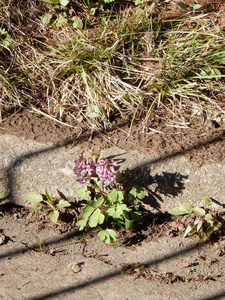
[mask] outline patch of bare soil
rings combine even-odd
[[[142,215],[141,219],[134,224],[134,228],[130,231],[125,230],[125,228],[115,227],[115,229],[118,233],[118,238],[116,244],[117,246],[122,245],[126,246],[140,245],[144,241],[150,242],[148,241],[156,240],[162,237],[172,237],[183,236],[188,225],[194,224],[195,219],[194,215],[174,216],[167,213],[157,212],[159,213],[153,213],[143,207],[141,209]],[[3,211],[5,216],[24,220],[25,225],[28,226],[32,225],[38,233],[42,230],[51,230],[58,235],[78,230],[77,229],[76,223],[80,217],[82,212],[82,207],[79,203],[75,204],[73,202],[71,207],[65,209],[61,209],[60,213],[60,217],[57,223],[52,222],[46,212],[42,211],[33,211],[30,209],[10,203],[6,203],[5,205],[0,206],[1,211]],[[89,239],[96,235],[96,233],[99,229],[96,230],[92,228],[86,228],[78,234],[80,238]],[[212,234],[210,240],[215,242],[222,239],[225,235],[225,228],[222,227],[222,229]],[[196,234],[189,238],[198,238]]]
[[[115,145],[126,151],[134,150],[138,150],[144,154],[151,152],[153,156],[162,157],[169,156],[176,154],[186,154],[190,160],[203,164],[206,162],[225,163],[225,122],[218,117],[209,116],[205,120],[202,118],[195,118],[189,126],[168,126],[168,120],[162,122],[153,117],[148,127],[148,131],[142,132],[138,122],[134,123],[130,132],[130,124],[120,119],[113,120],[111,129],[104,131],[92,131],[88,128],[82,125],[74,127],[68,127],[46,117],[30,112],[27,109],[10,117],[1,123],[0,134],[12,134],[35,140],[42,143],[51,143],[55,145],[75,145],[82,143],[84,149],[93,148],[94,146],[100,151]]]

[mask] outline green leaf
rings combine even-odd
[[[104,222],[105,218],[104,213],[103,215],[101,211],[98,207],[93,213],[90,218],[89,225],[91,228],[95,227],[99,224],[102,224]]]
[[[195,228],[196,226],[196,230],[198,233],[201,228],[203,223],[203,222],[199,220],[197,220],[194,222]]]
[[[52,196],[50,191],[48,187],[47,189],[46,187],[45,194],[50,203],[53,204]]]
[[[94,200],[89,201],[89,205],[95,208],[97,208],[102,205],[105,200],[103,197],[99,197],[96,201]]]
[[[205,220],[209,222],[209,221],[213,220],[213,216],[209,214],[206,214],[205,219]]]
[[[91,193],[87,186],[86,185],[84,186],[80,189],[76,190],[75,194],[79,195],[80,198],[84,198],[89,197]]]
[[[205,211],[205,210],[199,207],[194,207],[193,211],[196,215],[200,216],[204,216],[206,212]]]
[[[193,208],[192,206],[185,204],[183,204],[170,210],[169,213],[173,215],[179,215],[190,214],[192,212]]]
[[[110,208],[109,208],[106,210],[107,214],[115,219],[119,219],[121,216],[122,214],[123,216],[123,211],[119,209],[116,208],[118,207],[112,207]]]
[[[206,237],[204,233],[200,232],[198,234],[201,240],[202,239],[204,241],[206,241]]]
[[[133,199],[136,199],[137,195],[136,189],[134,188],[132,188],[129,193],[129,195],[131,195]]]
[[[57,203],[57,207],[60,207],[58,208],[63,207],[68,207],[72,205],[67,201],[65,200],[60,200],[58,204]]]
[[[53,209],[49,206],[45,206],[42,208],[44,211],[48,211]]]
[[[104,230],[103,230],[99,232],[98,233],[97,235],[100,241],[104,241],[107,244],[109,244],[111,240],[112,241],[116,240],[116,235],[117,235],[115,231],[111,229],[106,229]]]
[[[126,230],[132,230],[133,226],[133,222],[130,220],[126,218],[125,219],[125,226]]]
[[[141,200],[145,198],[145,195],[146,197],[144,190],[145,192],[145,188],[139,184],[135,184],[131,191],[128,193],[131,195],[135,198],[139,198]]]
[[[42,16],[41,19],[43,23],[48,24],[49,24],[52,18],[52,14],[46,14]]]
[[[59,212],[55,210],[56,211],[51,212],[49,215],[50,219],[54,222],[57,222],[59,216]]]
[[[77,28],[82,29],[83,27],[83,23],[81,19],[77,16],[75,16],[73,17],[68,19],[68,20],[69,26],[70,24],[73,28]]]
[[[9,191],[5,191],[5,192],[0,193],[0,200],[3,200],[9,196],[10,192]]]
[[[7,35],[6,37],[2,42],[3,45],[7,47],[13,42],[15,41],[9,36],[11,35]]]
[[[222,209],[218,209],[218,212],[225,212],[225,208],[220,208]]]
[[[111,190],[107,195],[107,199],[112,202],[115,203],[113,202],[118,202],[122,203],[122,202],[124,198],[123,194],[122,192],[115,189]]]
[[[46,2],[52,4],[58,4],[58,0],[42,0],[40,1]]]
[[[115,219],[117,219],[122,218],[120,217],[124,215],[124,212],[130,212],[130,209],[126,206],[128,205],[122,204],[117,204],[113,207],[111,207],[106,210],[107,214]]]
[[[41,208],[41,205],[37,205],[33,207],[32,208],[33,211],[37,210]]]
[[[216,52],[212,57],[213,61],[218,62],[221,64],[225,64],[225,48],[221,48],[219,52],[218,53],[218,49]]]
[[[25,198],[26,202],[27,201],[31,203],[39,203],[43,201],[43,198],[41,194],[35,193],[29,192],[31,193],[27,193],[22,196]]]
[[[124,222],[123,218],[120,218],[116,220],[116,222],[117,226],[121,227],[124,223]]]
[[[208,197],[202,197],[202,200],[207,204],[211,203],[213,201]]]
[[[213,226],[209,226],[208,228],[207,226],[206,233],[209,237],[210,236],[214,230],[214,227]]]
[[[88,14],[92,16],[95,15],[95,13],[98,8],[96,7],[94,7],[90,9],[88,13],[90,13]]]
[[[134,220],[138,221],[140,218],[142,214],[140,211],[134,211],[133,213],[132,211],[130,215],[132,220]]]
[[[67,4],[71,1],[69,0],[59,0],[60,4],[63,6],[67,6]]]
[[[213,208],[216,204],[215,202],[211,201],[208,205],[209,208]]]
[[[90,216],[95,209],[94,207],[90,206],[86,206],[83,210],[84,213],[88,216]]]
[[[59,27],[65,25],[67,22],[67,18],[65,18],[66,14],[64,13],[60,13],[62,14],[59,14],[55,22],[56,26]]]
[[[88,219],[84,218],[83,219],[83,215],[78,221],[76,224],[76,226],[79,226],[79,231],[82,231],[85,227],[87,224]]]
[[[182,9],[187,10],[187,6],[186,3],[185,3],[181,1],[177,2],[177,5],[182,8]]]
[[[200,4],[196,4],[193,6],[193,10],[197,10],[201,8],[202,6]]]
[[[1,36],[2,35],[7,34],[7,32],[5,28],[1,28],[0,31]]]
[[[144,16],[142,15],[146,12],[142,9],[138,8],[137,10],[136,8],[136,15],[140,18]],[[136,3],[135,4],[136,6]]]
[[[220,229],[221,229],[222,226],[224,222],[222,221],[223,222],[218,222],[218,223],[214,225],[214,231],[216,231]]]

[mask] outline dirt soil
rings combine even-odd
[[[204,120],[201,118],[196,118],[190,126],[180,127],[176,127],[168,126],[168,122],[158,122],[153,118],[149,127],[149,132],[142,132],[139,127],[139,123],[134,123],[129,136],[130,124],[120,119],[113,122],[112,128],[107,131],[97,132],[93,131],[82,125],[74,127],[76,128],[66,126],[28,110],[24,110],[11,116],[1,123],[0,134],[11,134],[28,139],[32,139],[41,143],[51,143],[54,145],[68,145],[72,144],[74,146],[82,142],[83,148],[91,148],[95,147],[100,151],[103,149],[110,148],[113,144],[126,151],[135,150],[139,149],[144,154],[151,152],[153,156],[161,157],[170,156],[177,154],[186,154],[190,161],[194,161],[203,164],[206,162],[225,163],[225,158],[224,154],[225,146],[225,121],[218,117],[209,116]]]

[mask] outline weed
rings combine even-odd
[[[216,203],[214,201],[207,197],[203,197],[202,199],[204,202],[204,208],[198,207],[192,207],[191,205],[183,204],[170,210],[169,213],[173,215],[182,215],[195,213],[193,214],[197,217],[196,218],[193,225],[192,226],[188,225],[185,232],[184,237],[186,237],[189,233],[193,234],[194,233],[198,233],[198,235],[202,240],[206,240],[213,232],[220,230],[223,225],[225,220],[225,216],[222,214],[225,212],[225,208],[216,209],[215,207]],[[208,208],[206,206],[207,204]]]
[[[58,222],[57,221],[59,217],[59,213],[58,208],[62,208],[71,206],[71,205],[68,201],[64,200],[61,199],[55,206],[50,190],[47,188],[46,187],[45,194],[46,195],[43,195],[36,193],[31,192],[29,193],[24,194],[23,197],[30,203],[35,204],[37,205],[33,207],[32,210],[37,210],[41,209],[44,211],[51,211],[49,214],[50,219],[54,222]]]
[[[99,231],[97,235],[99,239],[107,244],[116,239],[117,234],[115,230],[111,228],[114,222],[118,226],[122,226],[124,223],[126,230],[131,230],[133,227],[133,221],[138,221],[142,213],[138,211],[139,205],[135,203],[136,199],[142,199],[145,197],[144,188],[139,185],[134,185],[128,192],[124,187],[122,182],[124,178],[123,174],[119,172],[119,167],[116,162],[105,159],[100,159],[98,154],[92,153],[92,157],[90,159],[86,159],[81,155],[79,159],[75,161],[75,166],[74,171],[77,176],[80,183],[85,184],[84,187],[76,191],[76,194],[82,199],[89,199],[86,204],[83,205],[83,214],[76,224],[79,228],[79,230],[83,230],[88,225],[92,228],[104,224],[105,229]]]

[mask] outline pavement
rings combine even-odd
[[[225,199],[223,194],[225,178],[225,165],[211,163],[200,166],[189,162],[185,155],[178,155],[162,158],[152,156],[150,151],[148,155],[142,155],[138,148],[134,151],[126,152],[115,146],[102,150],[101,157],[111,157],[121,165],[121,169],[128,172],[133,180],[140,182],[148,188],[149,196],[146,205],[150,207],[158,207],[163,211],[167,211],[173,207],[182,203],[187,203],[196,206],[201,205],[201,198],[204,196],[212,197],[221,203],[225,203]],[[74,161],[82,152],[85,156],[89,156],[92,149],[84,149],[82,144],[76,145],[64,145],[54,146],[51,144],[41,144],[34,141],[11,135],[2,135],[0,141],[0,191],[10,190],[10,201],[20,205],[28,205],[22,196],[25,192],[31,192],[44,193],[46,186],[50,189],[54,197],[58,197],[57,189],[62,192],[67,198],[74,198],[76,189],[81,187],[73,173]]]

